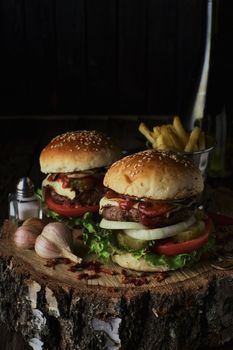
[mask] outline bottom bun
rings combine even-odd
[[[120,253],[122,254],[117,254],[112,256],[112,260],[119,265],[124,268],[131,269],[136,271],[147,272],[158,272],[169,271],[169,268],[165,266],[159,265],[156,266],[151,264],[148,262],[143,258],[138,259],[134,257],[131,253]]]

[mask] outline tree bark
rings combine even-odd
[[[24,250],[16,248],[9,238],[0,240],[0,320],[10,330],[19,332],[27,343],[34,349],[59,350],[91,350],[108,349],[167,350],[198,349],[204,346],[214,347],[225,343],[233,338],[233,272],[229,270],[220,270],[213,267],[213,261],[203,261],[191,270],[187,269],[170,273],[166,278],[159,281],[153,273],[147,276],[146,284],[136,285],[129,280],[126,284],[122,282],[122,270],[114,268],[117,275],[101,275],[95,279],[86,281],[78,279],[80,272],[70,272],[70,265],[60,264],[53,267],[47,267],[46,261],[37,256],[34,251]],[[81,273],[90,273],[85,270]]]

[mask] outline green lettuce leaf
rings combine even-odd
[[[81,218],[69,217],[65,217],[59,214],[48,208],[46,208],[45,211],[45,215],[49,218],[51,218],[57,221],[62,222],[71,228],[75,227],[76,226],[81,226],[82,221]]]
[[[213,250],[215,240],[213,235],[211,235],[208,242],[202,247],[198,250],[191,252],[193,253],[180,254],[173,256],[158,255],[149,251],[147,249],[143,249],[135,250],[126,246],[119,246],[114,238],[112,230],[108,230],[100,228],[98,224],[95,224],[92,220],[89,212],[85,217],[86,224],[84,226],[84,239],[85,243],[89,246],[90,252],[94,253],[100,258],[106,261],[113,255],[117,253],[129,252],[137,259],[143,258],[151,264],[156,266],[160,265],[168,267],[170,270],[174,270],[179,269],[185,266],[189,267],[199,260],[202,255],[207,252]]]
[[[41,201],[43,200],[43,192],[41,188],[38,188],[35,193],[36,197]]]
[[[93,220],[93,216],[91,213],[87,213],[83,216],[82,220],[83,234],[83,239],[85,244],[88,245],[90,252],[94,253],[101,259],[105,261],[107,261],[113,253],[114,252],[113,245],[113,238],[112,231],[101,228],[98,223],[97,223]]]

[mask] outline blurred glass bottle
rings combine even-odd
[[[206,17],[206,23],[205,46],[203,58],[203,61],[197,83],[196,89],[194,93],[194,97],[192,102],[189,107],[190,109],[188,121],[188,126],[190,130],[195,126],[203,127],[203,123],[205,118],[206,109],[206,105],[208,97],[208,90],[210,87],[210,76],[213,63],[214,55],[214,49],[216,36],[217,20],[217,0],[207,0]]]
[[[205,47],[202,67],[200,73],[195,95],[190,111],[188,121],[190,130],[195,126],[201,127],[207,135],[211,136],[215,145],[209,171],[209,176],[221,177],[230,175],[232,163],[232,121],[226,107],[226,86],[225,79],[227,74],[225,62],[227,57],[226,44],[224,38],[226,29],[225,26],[225,17],[223,11],[224,7],[219,0],[207,0],[206,25]]]
[[[214,26],[213,34],[214,42],[210,58],[210,65],[205,107],[204,111],[203,126],[204,130],[215,139],[216,143],[210,166],[210,176],[215,177],[225,177],[231,175],[233,168],[232,153],[233,149],[233,129],[232,112],[230,107],[232,103],[232,99],[229,95],[229,85],[228,81],[232,83],[230,79],[230,72],[228,68],[231,60],[229,54],[229,43],[227,39],[229,35],[227,27],[228,16],[229,9],[226,7],[226,3],[216,2]]]
[[[223,177],[230,176],[232,172],[233,166],[233,142],[232,138],[233,130],[233,125],[232,120],[229,115],[226,109],[226,105],[222,105],[222,109],[219,113],[214,115],[209,114],[207,115],[206,130],[208,134],[212,136],[216,141],[215,148],[213,153],[211,162],[210,167],[210,176],[215,177]]]

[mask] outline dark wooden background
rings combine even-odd
[[[0,115],[71,114],[172,114],[176,113],[185,114],[196,86],[203,56],[207,0],[49,0],[0,0]],[[215,32],[217,39],[212,65],[213,73],[211,79],[211,103],[218,107],[226,100],[230,109],[232,104],[231,93],[226,87],[232,82],[232,21],[231,0],[217,0],[218,10]]]

